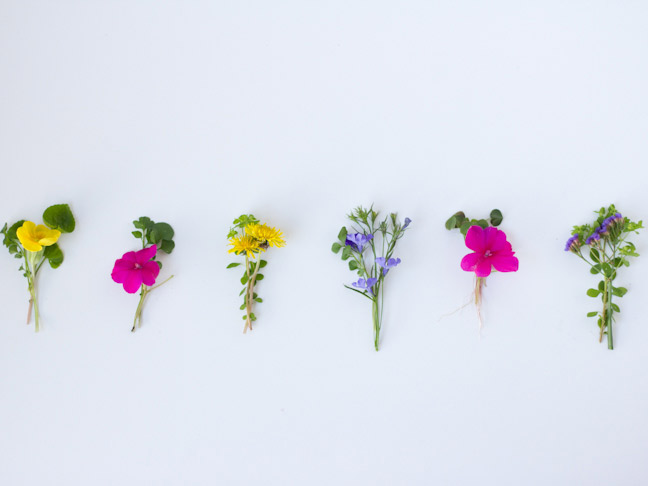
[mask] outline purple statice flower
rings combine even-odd
[[[597,228],[592,235],[587,238],[585,243],[588,245],[592,245],[596,241],[600,240],[601,236],[600,228]]]
[[[360,278],[357,282],[353,282],[352,285],[353,287],[364,290],[368,290],[372,295],[374,294],[372,288],[376,283],[379,280],[376,278],[369,278],[365,280],[364,278]]]
[[[611,227],[624,219],[620,213],[616,213],[616,214],[605,219],[601,225],[598,230],[601,235],[608,235],[611,229]]]
[[[565,247],[565,251],[571,251],[576,252],[580,246],[581,244],[579,240],[579,236],[577,233],[567,240]]]
[[[383,276],[384,276],[388,273],[389,269],[394,267],[398,265],[401,261],[401,259],[399,258],[390,258],[386,261],[384,257],[380,257],[376,258],[376,264],[383,268]]]
[[[402,230],[403,230],[407,228],[411,222],[411,219],[407,217],[406,216]]]
[[[345,242],[345,246],[350,246],[351,248],[361,254],[366,244],[373,238],[372,234],[365,235],[361,233],[357,233],[353,234],[347,234]]]

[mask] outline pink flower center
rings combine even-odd
[[[492,252],[490,250],[486,250],[484,254],[484,257],[487,258],[491,256],[492,256]]]
[[[142,267],[143,266],[138,263],[135,263],[135,269],[141,269]]]

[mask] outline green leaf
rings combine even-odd
[[[342,260],[347,260],[351,255],[352,250],[350,246],[345,246],[342,252],[342,257],[341,255]]]
[[[175,243],[171,240],[166,239],[161,241],[160,250],[168,254],[172,252],[175,247]]]
[[[597,297],[600,293],[600,291],[599,290],[590,288],[590,289],[587,290],[587,295],[594,298]]]
[[[241,265],[241,263],[235,262],[236,263],[231,263],[226,267],[227,269],[236,267]]]
[[[598,312],[596,311],[592,311],[594,312],[589,312],[587,313],[587,317],[594,317],[598,315]]]
[[[445,226],[447,230],[451,230],[456,228],[457,224],[457,219],[455,215],[453,215],[446,221]]]
[[[601,265],[599,264],[597,264],[590,268],[590,273],[595,275],[601,272]]]
[[[133,231],[132,234],[134,237],[139,239],[142,238],[142,232],[140,231]]]
[[[600,256],[599,252],[596,248],[592,248],[590,251],[590,258],[596,263],[600,263]]]
[[[162,269],[163,265],[161,261],[157,260],[154,261],[158,264],[158,265],[160,269]]]
[[[336,242],[335,244],[334,242],[331,248],[332,252],[336,253],[335,254],[339,253],[339,252],[342,247],[342,245],[341,244]]]
[[[247,288],[244,287],[239,294],[239,296],[243,295],[243,293],[245,293],[247,289]]]
[[[168,223],[161,222],[159,223],[154,223],[151,228],[151,232],[152,238],[156,243],[163,240],[172,240],[174,236],[174,231]]]
[[[267,261],[263,260],[260,260],[259,268],[263,268],[267,265]]]
[[[627,293],[627,289],[623,287],[619,287],[617,288],[613,288],[612,292],[614,296],[622,297]]]
[[[254,300],[259,303],[262,303],[263,301],[263,299],[261,298],[255,298]]]
[[[489,227],[489,222],[484,219],[480,219],[482,220],[478,220],[474,223],[484,229],[487,229],[485,228]]]
[[[63,233],[70,233],[74,231],[75,227],[75,219],[68,204],[60,204],[51,206],[44,211],[43,216],[43,220],[48,227],[61,231]]]
[[[241,284],[245,285],[248,281],[248,277],[247,274],[244,274],[242,278],[240,280]]]
[[[346,241],[347,231],[346,227],[342,227],[338,235],[338,239],[340,242],[345,243]]]
[[[6,223],[2,231],[4,237],[3,244],[8,247],[15,245],[18,238],[16,233],[18,228],[19,228],[24,224],[25,220],[20,220],[12,225],[8,230]]]
[[[604,281],[600,281],[598,285],[598,289],[602,294],[605,290],[605,283]]]
[[[467,232],[472,225],[470,221],[466,220],[461,224],[460,229],[460,231],[463,235],[465,237],[467,233]]]
[[[491,211],[490,215],[490,219],[491,225],[495,227],[500,225],[501,224],[503,220],[503,216],[500,210],[496,209],[495,209]]]
[[[614,303],[611,303],[611,306],[614,311],[615,312],[620,313],[620,309],[618,305]]]
[[[352,272],[353,271],[358,269],[358,263],[355,261],[357,260],[350,260],[348,263],[349,268]]]
[[[56,244],[46,247],[43,254],[45,258],[47,258],[51,267],[55,269],[59,267],[63,262],[64,256],[57,243]]]
[[[258,273],[255,280],[257,281],[260,281],[264,279],[264,275],[259,273],[259,275]]]
[[[245,303],[244,303],[240,306],[240,310],[244,310],[245,309],[247,304]]]
[[[254,313],[250,313],[250,320],[252,321],[256,321],[257,319]]]

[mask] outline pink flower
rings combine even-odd
[[[143,284],[149,286],[153,286],[160,271],[158,263],[151,260],[156,254],[158,246],[154,245],[136,252],[131,251],[124,254],[121,259],[116,260],[111,276],[116,283],[123,283],[124,290],[129,293],[136,293]]]
[[[461,268],[465,271],[474,271],[477,277],[486,277],[490,275],[492,265],[497,271],[504,272],[513,272],[518,270],[519,262],[515,256],[511,245],[507,240],[504,232],[493,227],[488,227],[485,229],[475,225],[470,227],[467,233],[465,241],[466,246],[475,252],[467,255],[461,260]]]

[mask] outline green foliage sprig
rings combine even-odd
[[[634,222],[618,213],[613,204],[607,208],[603,207],[597,212],[597,217],[593,224],[586,224],[573,227],[572,236],[567,242],[565,250],[575,254],[590,266],[590,273],[603,277],[597,287],[588,289],[586,294],[593,298],[601,298],[603,310],[588,312],[587,317],[596,317],[599,330],[599,342],[603,341],[603,336],[607,336],[608,349],[613,350],[613,324],[616,320],[613,314],[621,312],[619,306],[613,302],[613,297],[622,298],[627,292],[626,287],[616,287],[613,283],[617,277],[618,270],[622,267],[630,265],[629,257],[639,257],[635,245],[626,239],[633,233],[638,234],[643,227],[642,221]]]
[[[489,219],[479,219],[479,220],[467,218],[464,212],[460,211],[451,216],[446,222],[445,225],[446,229],[450,230],[455,229],[459,229],[461,233],[465,238],[469,228],[475,225],[479,226],[485,229],[490,226],[495,227],[499,226],[503,220],[503,216],[500,210],[496,209],[493,209],[490,214]]]

